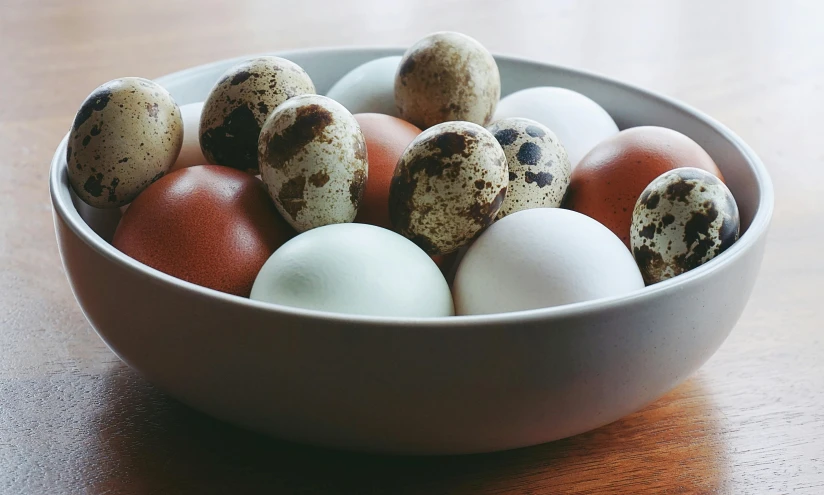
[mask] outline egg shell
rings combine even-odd
[[[448,121],[467,121],[482,125],[489,124],[500,97],[500,77],[497,65],[491,54],[477,41],[463,34],[451,32],[438,32],[421,39],[406,51],[396,73],[394,88],[395,101],[401,118],[410,122],[423,129]]]
[[[365,223],[391,229],[388,205],[389,191],[393,175],[397,164],[407,146],[422,132],[419,128],[400,119],[386,115],[374,113],[354,114],[365,139],[368,159],[368,179],[365,190],[355,221],[359,223]]]
[[[740,219],[736,201],[727,187],[714,175],[698,168],[680,168],[665,173],[651,182],[642,193],[634,207],[630,234],[632,251],[647,286],[673,277],[698,267],[726,250],[739,238]]]
[[[502,147],[506,157],[509,173],[509,183],[505,199],[498,214],[498,218],[529,208],[560,206],[569,183],[571,169],[566,150],[552,131],[545,126],[533,120],[518,118],[508,118],[497,121],[488,128]]]
[[[327,93],[327,96],[339,102],[353,114],[364,113],[376,113],[399,117],[399,113],[395,104],[394,89],[395,76],[402,56],[392,56],[372,60],[353,69],[334,84]]]
[[[318,95],[303,95],[289,100],[274,110],[264,124],[259,143],[259,158],[262,178],[279,211],[290,224],[300,232],[328,224],[350,222],[354,220],[361,202],[368,178],[368,162],[365,141],[356,119],[341,105],[330,98]]]
[[[579,213],[556,208],[536,208],[513,213],[494,223],[470,246],[458,267],[453,285],[453,294],[457,315],[471,315],[501,313],[550,307],[622,295],[644,288],[644,282],[631,254],[614,234],[596,221]]]
[[[568,157],[573,168],[596,144],[618,133],[618,128],[611,116],[597,103],[584,95],[568,89],[556,87],[536,87],[522,90],[511,94],[501,99],[492,122],[507,118],[518,117],[532,119],[548,127],[560,140],[568,153]]]
[[[434,255],[451,253],[469,242],[495,218],[505,197],[509,179],[505,155],[499,143],[486,129],[470,122],[446,122],[432,127],[420,134],[406,149],[397,165],[390,188],[389,211],[393,229],[411,240],[429,254]]]
[[[169,171],[173,171],[191,166],[209,164],[202,152],[199,141],[199,123],[203,106],[203,102],[198,102],[181,106],[180,111],[182,116],[183,126],[183,143],[179,155]]]
[[[128,77],[111,81],[97,88],[84,101],[73,122],[67,148],[68,179],[73,189],[80,199],[92,206],[100,208],[117,208],[129,203],[143,190],[166,173],[175,161],[181,148],[183,137],[183,125],[180,110],[168,91],[153,81],[134,77]]]
[[[643,190],[656,178],[665,172],[682,167],[696,167],[707,171],[723,179],[720,171],[711,157],[695,141],[676,131],[662,127],[645,126],[627,129],[600,143],[573,169],[564,207],[587,215],[597,220],[609,228],[622,239],[629,249],[630,243],[630,226],[634,207]]]
[[[149,187],[133,202],[123,216],[113,237],[113,245],[127,255],[166,274],[212,289],[241,296],[248,296],[258,272],[272,253],[296,233],[278,214],[261,181],[243,172],[226,167],[205,165],[186,168],[169,174]]]
[[[259,171],[257,147],[262,124],[271,111],[288,99],[298,95],[315,94],[315,87],[309,76],[302,68],[290,61],[279,57],[266,56],[247,60],[229,69],[211,90],[204,103],[199,128],[200,142],[203,154],[210,163],[228,166],[255,174]]]
[[[296,237],[277,250],[261,269],[251,293],[252,299],[308,309],[349,314],[398,317],[441,317],[453,315],[452,297],[448,285],[438,268],[428,256],[410,241],[389,230],[365,224],[337,224],[317,228]]]

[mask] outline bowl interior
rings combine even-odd
[[[694,139],[710,154],[724,174],[728,186],[736,198],[740,210],[742,233],[741,239],[722,255],[685,275],[657,284],[653,290],[663,290],[700,275],[739,253],[756,240],[757,235],[767,227],[771,215],[773,199],[771,182],[763,165],[753,151],[728,129],[710,117],[675,100],[623,83],[590,73],[506,56],[496,56],[502,79],[502,96],[524,88],[539,86],[558,86],[574,90],[586,95],[604,107],[622,129],[642,125],[656,125],[675,129]],[[318,93],[323,94],[341,77],[356,66],[376,58],[402,54],[403,48],[337,48],[295,51],[274,54],[290,59],[305,69],[314,81]],[[65,139],[57,150],[51,178],[56,208],[69,216],[79,215],[85,223],[80,229],[88,227],[106,241],[110,240],[120,218],[120,210],[101,210],[88,206],[74,196],[66,180]],[[185,70],[159,78],[158,82],[168,89],[180,105],[202,101],[223,72],[247,56],[217,62]],[[124,256],[108,244],[100,248],[110,251],[109,255],[119,257]],[[90,232],[80,232],[81,236],[94,235]],[[585,306],[594,302],[578,303]]]

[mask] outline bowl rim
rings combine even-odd
[[[587,78],[623,89],[672,107],[695,118],[713,129],[732,144],[746,159],[755,176],[758,189],[758,200],[753,218],[746,232],[725,253],[686,273],[659,283],[621,295],[552,307],[496,314],[423,318],[356,315],[299,308],[254,300],[203,287],[166,274],[129,257],[104,240],[85,223],[71,201],[67,176],[65,154],[69,133],[65,135],[58,146],[52,159],[49,174],[49,189],[53,209],[72,233],[98,254],[112,262],[121,266],[136,276],[167,284],[176,290],[192,292],[201,297],[286,317],[298,317],[320,322],[355,324],[367,326],[424,327],[472,327],[542,320],[546,322],[608,310],[658,296],[678,292],[730,264],[754,246],[766,232],[773,214],[774,194],[772,182],[762,161],[745,142],[728,128],[708,115],[676,99],[592,72],[510,55],[492,54],[496,60],[543,66],[570,76]],[[253,54],[220,60],[188,68],[156,78],[160,84],[171,78],[192,77],[226,63],[264,55],[272,55],[285,58],[322,53],[362,52],[375,54],[375,58],[391,53],[402,54],[405,48],[386,46],[346,46],[342,47],[321,47]]]

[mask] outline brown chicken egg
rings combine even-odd
[[[365,190],[355,221],[359,223],[365,223],[391,229],[388,206],[389,190],[395,168],[405,149],[421,132],[419,128],[401,119],[387,115],[375,113],[354,114],[363,134],[366,144],[368,160],[368,179]]]
[[[655,178],[668,171],[683,167],[695,167],[709,172],[723,180],[723,176],[713,160],[703,148],[690,138],[674,130],[652,126],[646,126],[627,129],[601,142],[586,155],[572,171],[570,183],[563,207],[588,215],[609,228],[629,247],[632,215],[636,202],[643,191]]]
[[[113,245],[127,255],[162,272],[193,283],[227,293],[248,297],[259,270],[274,251],[296,233],[278,214],[261,181],[243,172],[223,166],[203,165],[186,168],[173,172],[154,183],[134,200],[122,218],[113,238]]]

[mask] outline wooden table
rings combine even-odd
[[[233,2],[182,0],[122,1],[0,0],[0,493],[358,493],[824,493],[824,255],[824,125],[824,3],[813,1],[599,1],[517,2],[421,0],[356,2],[244,0]],[[84,97],[101,82],[125,75],[152,77],[216,59],[263,51],[326,45],[407,45],[429,32],[446,29],[464,31],[494,51],[565,64],[611,75],[677,97],[722,120],[752,145],[770,169],[777,192],[775,215],[762,273],[745,315],[722,348],[693,378],[646,409],[596,431],[543,446],[495,454],[449,458],[387,458],[333,452],[289,445],[247,433],[203,416],[165,396],[117,360],[93,333],[71,295],[56,250],[47,190],[48,160]]]

